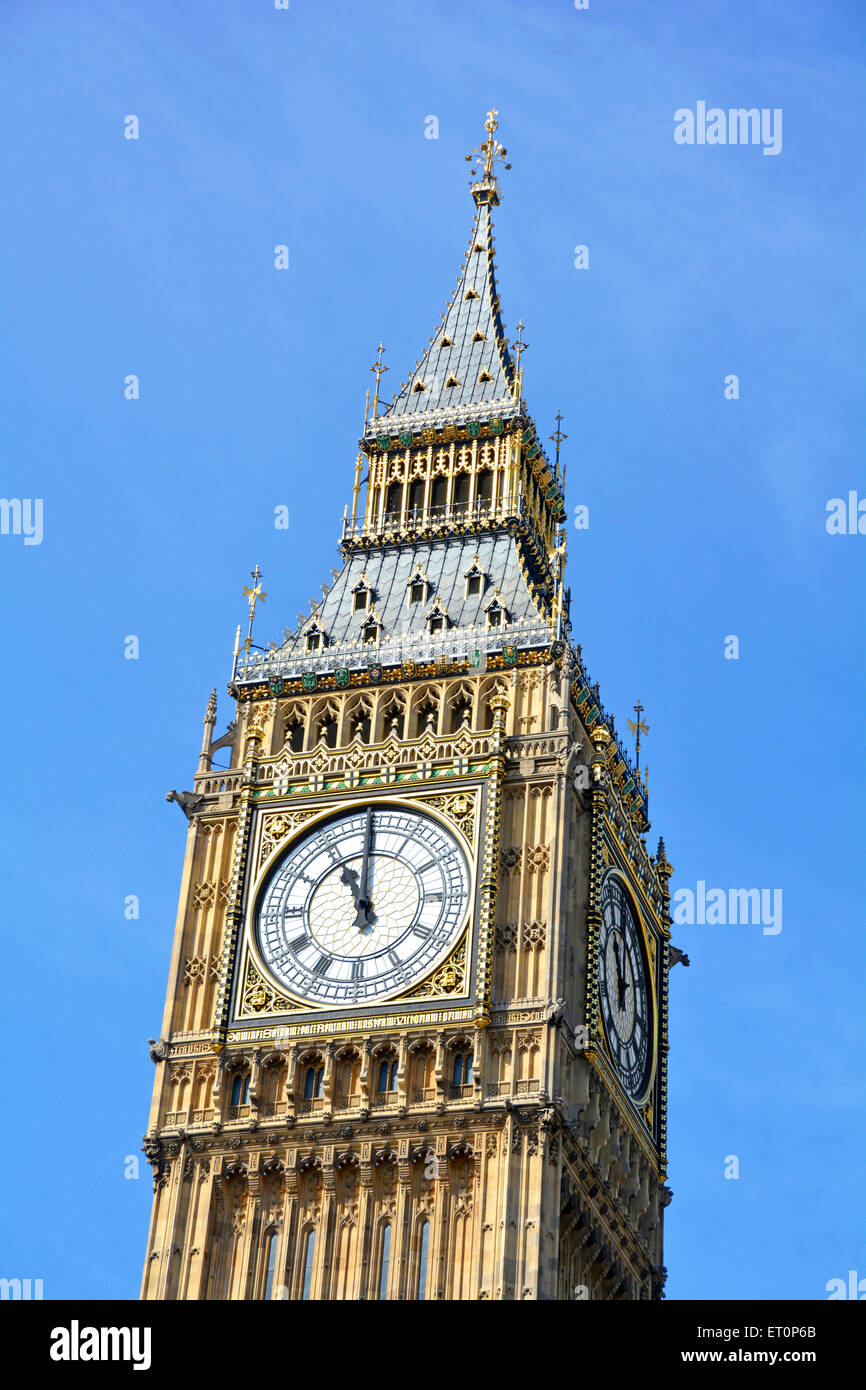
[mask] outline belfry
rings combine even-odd
[[[669,945],[671,868],[663,846],[647,851],[648,794],[574,642],[566,558],[561,416],[551,459],[522,395],[523,329],[508,343],[495,278],[492,212],[500,200],[496,112],[490,112],[471,173],[474,219],[457,286],[425,351],[387,406],[380,403],[381,344],[332,581],[281,644],[260,650],[250,638],[262,585],[257,567],[248,586],[250,637],[236,642],[228,730],[216,737],[216,694],[210,698],[193,790],[170,794],[188,817],[186,853],[162,1032],[150,1047],[157,1070],[145,1151],[154,1171],[154,1198],[141,1297],[172,1300],[642,1300],[662,1297]]]

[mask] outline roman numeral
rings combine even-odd
[[[312,968],[315,975],[325,975],[331,962],[331,958],[327,954],[322,954]]]
[[[288,950],[293,953],[296,953],[309,943],[308,937],[303,933],[288,943]]]

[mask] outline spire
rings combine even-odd
[[[497,159],[503,161],[505,170],[510,170],[511,165],[504,162],[507,151],[494,137],[498,125],[496,109],[491,109],[487,114],[485,125],[488,139],[466,156],[467,162],[478,164],[483,159],[482,168],[475,167],[471,172],[473,181],[472,190],[476,205],[486,202],[499,204],[499,186],[494,171],[494,164]]]
[[[465,158],[479,166],[472,171],[472,192],[477,210],[467,250],[454,291],[428,347],[383,414],[370,416],[365,435],[373,437],[382,431],[444,424],[456,420],[513,415],[519,406],[519,376],[509,351],[499,310],[499,297],[496,289],[491,207],[499,202],[499,187],[494,171],[495,161],[503,159],[506,151],[493,137],[497,128],[496,111],[490,111],[485,124],[487,138],[480,147]]]

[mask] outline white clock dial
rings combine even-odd
[[[602,920],[599,945],[599,981],[601,1009],[609,1048],[625,1089],[634,1102],[644,1098],[652,1075],[653,1045],[652,996],[638,921],[631,900],[619,878],[610,873],[602,884]]]
[[[398,993],[430,971],[453,946],[464,923],[469,902],[470,877],[467,860],[456,838],[432,817],[420,811],[388,805],[360,808],[338,816],[304,834],[279,858],[259,897],[254,919],[258,947],[272,974],[293,994],[320,1006],[352,1005]]]

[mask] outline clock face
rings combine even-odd
[[[599,975],[601,1009],[609,1047],[624,1087],[633,1101],[643,1099],[649,1084],[652,1066],[652,999],[639,925],[631,901],[620,880],[610,873],[602,886],[602,923],[600,936]]]
[[[291,993],[320,1007],[351,1006],[397,994],[429,972],[454,944],[464,923],[469,902],[470,878],[467,860],[456,838],[428,814],[394,805],[357,808],[317,826],[294,843],[279,859],[259,898],[254,919],[258,949],[271,972]]]

